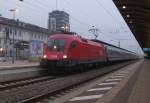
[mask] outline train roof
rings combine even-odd
[[[48,38],[61,38],[59,37],[66,39],[64,38],[69,38],[69,40],[76,40],[86,43],[95,45],[99,45],[100,47],[100,43],[92,41],[93,40],[83,38],[80,36],[76,34],[72,34],[60,33],[56,33],[54,34],[49,36]]]
[[[58,37],[69,38],[75,38],[75,36],[66,34],[62,33],[64,34],[60,33],[56,33],[58,34],[49,35],[48,39],[49,38],[57,37],[56,38]]]
[[[92,40],[83,38],[80,36],[76,34],[78,33],[72,32],[54,32],[56,33],[52,33],[54,34],[49,36],[50,38],[50,36],[59,35],[60,36],[61,34],[64,38],[64,35],[66,37],[73,37],[74,39],[75,36],[80,39],[83,40],[87,41],[91,41],[99,43],[103,43],[103,44],[107,45],[120,49],[127,51],[131,53],[137,54],[134,52],[130,51],[126,49],[121,48],[108,43],[106,43],[106,42],[95,39],[90,39]],[[67,36],[67,35],[68,35],[69,36]]]
[[[113,47],[127,51],[135,54],[137,53],[130,51],[126,49],[121,48],[108,43],[106,43],[106,42],[95,39],[91,39],[91,41],[92,41],[105,44]]]

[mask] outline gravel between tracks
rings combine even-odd
[[[73,75],[52,80],[48,81],[44,81],[39,83],[34,83],[26,86],[26,85],[22,87],[15,88],[10,90],[7,90],[0,92],[0,103],[15,103],[20,102],[26,99],[31,98],[38,95],[51,93],[61,89],[68,88],[66,87],[72,86],[79,83],[84,82],[93,78],[97,78],[96,77],[112,71],[120,68],[132,62],[125,62],[127,63],[122,63],[120,64],[107,67],[101,68],[102,69],[98,69],[91,71],[82,73]]]

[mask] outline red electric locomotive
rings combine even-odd
[[[56,34],[54,35],[49,36],[48,40],[44,47],[44,54],[43,58],[40,63],[40,64],[43,68],[44,66],[57,67],[67,67],[82,66],[90,67],[88,66],[96,65],[101,63],[119,61],[129,60],[136,59],[137,57],[136,53],[123,49],[107,43],[97,40],[88,40],[80,37],[76,35],[66,34]]]
[[[95,64],[101,62],[106,62],[107,57],[106,56],[106,51],[104,45],[105,44],[99,43],[82,38],[76,35],[66,34],[56,34],[54,35],[49,36],[48,40],[44,47],[44,54],[43,58],[40,63],[41,66],[48,66],[46,65],[57,67],[62,67],[60,66],[67,67],[71,67],[76,65],[80,65]]]

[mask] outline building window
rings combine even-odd
[[[12,29],[10,27],[9,32],[11,35],[12,33]]]
[[[54,18],[50,18],[50,30],[52,31],[56,31],[56,19]]]
[[[42,40],[42,35],[40,35],[40,40]]]
[[[19,34],[20,38],[21,37],[22,33],[20,29]]]
[[[34,34],[35,40],[36,38],[36,34]]]
[[[38,39],[40,40],[40,35],[38,35]]]
[[[31,38],[34,38],[33,34],[31,34]]]
[[[15,28],[14,32],[14,35],[17,35],[17,30]]]

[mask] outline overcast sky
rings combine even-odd
[[[70,21],[71,31],[74,31],[78,33],[83,37],[90,38],[90,39],[95,37],[88,31],[93,27],[91,26],[95,26],[95,28],[99,29],[99,34],[98,39],[115,45],[118,46],[120,41],[121,48],[125,48],[139,53],[142,53],[141,49],[139,46],[132,33],[126,24],[124,20],[113,3],[112,0],[57,0],[57,7],[56,4],[56,0],[24,0],[23,2],[19,2],[19,0],[0,0],[0,13],[3,17],[12,18],[12,13],[8,10],[15,8],[19,9],[19,12],[16,13],[16,19],[19,19],[24,22],[34,24],[43,27],[47,28],[48,14],[50,12],[53,10],[57,10],[56,9],[65,11],[70,14]]]

